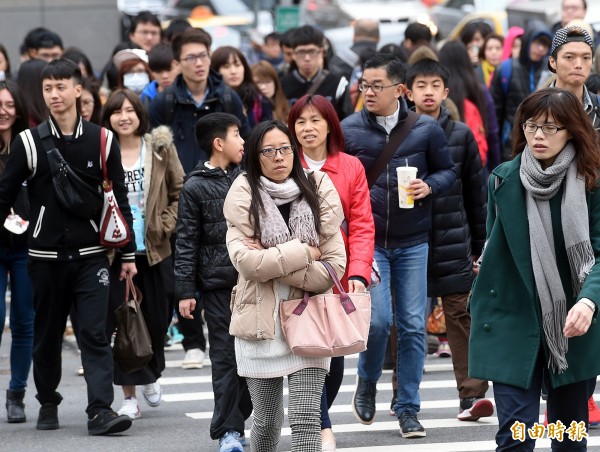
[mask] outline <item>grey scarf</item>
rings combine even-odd
[[[559,154],[553,164],[544,170],[527,145],[522,155],[520,170],[520,178],[526,191],[526,204],[528,220],[533,271],[542,312],[543,328],[550,355],[548,366],[554,373],[563,373],[567,368],[566,354],[568,350],[568,341],[562,333],[567,313],[566,298],[557,266],[549,201],[557,193],[564,181],[564,189],[561,204],[561,222],[571,274],[571,280],[574,292],[578,294],[595,261],[590,241],[585,181],[577,172],[577,158],[573,145],[569,142]]]
[[[319,238],[315,228],[313,213],[304,198],[300,197],[301,192],[295,181],[291,177],[282,183],[274,183],[261,175],[260,179],[262,186],[259,190],[264,209],[260,214],[259,218],[261,237],[261,243],[266,247],[270,247],[287,242],[295,238],[311,246],[318,246]],[[289,228],[277,207],[291,202],[289,224]]]

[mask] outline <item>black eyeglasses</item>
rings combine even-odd
[[[203,53],[189,55],[183,58],[181,58],[181,61],[183,61],[189,65],[197,64],[195,63],[199,60],[200,60],[204,62],[210,58],[210,55],[206,52],[201,52]]]
[[[362,83],[358,85],[358,87],[359,91],[363,92],[367,92],[369,88],[370,89],[375,93],[379,93],[383,91],[384,88],[387,88],[399,85],[402,83],[397,83],[389,85],[371,85],[363,83]]]
[[[547,124],[539,125],[532,123],[527,122],[522,124],[522,127],[525,133],[536,133],[538,129],[541,129],[544,134],[548,135],[557,134],[558,132],[566,129],[566,127],[558,127],[554,125]]]
[[[278,152],[283,156],[283,155],[287,155],[292,154],[294,150],[292,146],[290,145],[286,145],[278,148],[266,148],[259,151],[264,156],[272,159],[275,158]]]

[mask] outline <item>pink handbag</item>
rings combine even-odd
[[[309,296],[307,291],[302,299],[284,300],[280,301],[280,318],[284,335],[294,355],[310,357],[329,357],[342,356],[357,353],[365,350],[368,338],[371,314],[371,301],[369,293],[357,293],[347,294],[342,287],[336,273],[328,262],[320,261],[326,268],[340,293],[336,294],[332,293]]]

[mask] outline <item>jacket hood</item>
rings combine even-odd
[[[544,23],[537,20],[534,20],[529,23],[524,35],[523,34],[521,50],[519,57],[519,62],[526,67],[533,66],[545,65],[546,57],[536,63],[532,63],[529,56],[531,44],[538,38],[541,36],[546,36],[549,40],[551,44],[552,40],[552,35]],[[547,52],[549,53],[550,47]]]
[[[216,167],[214,168],[210,168],[205,165],[209,160],[201,160],[195,167],[193,171],[186,175],[185,180],[189,179],[189,178],[198,176],[205,177],[225,177],[230,176],[233,180],[238,176],[241,171],[240,165],[230,165],[226,174],[221,168]]]
[[[501,56],[502,61],[506,60],[511,58],[512,52],[513,43],[517,38],[522,36],[525,32],[523,28],[516,26],[512,26],[508,31],[505,37],[503,48],[502,57]]]
[[[150,133],[146,134],[145,139],[150,141],[154,144],[157,149],[161,150],[169,147],[173,145],[173,135],[171,129],[167,126],[162,125],[153,129]]]

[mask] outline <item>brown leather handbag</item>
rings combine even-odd
[[[117,332],[113,347],[113,356],[116,363],[123,372],[129,373],[142,368],[146,366],[153,356],[151,339],[149,333],[144,317],[140,307],[142,296],[138,289],[134,284],[131,276],[128,274],[126,278],[125,302],[114,311],[117,317]]]
[[[340,294],[321,294],[309,296],[307,291],[302,299],[284,300],[280,301],[280,317],[284,336],[294,355],[310,357],[329,357],[342,356],[357,353],[365,350],[367,345],[371,314],[371,301],[369,293],[346,293],[341,285],[338,277],[334,270],[328,262],[321,261],[330,275]]]

